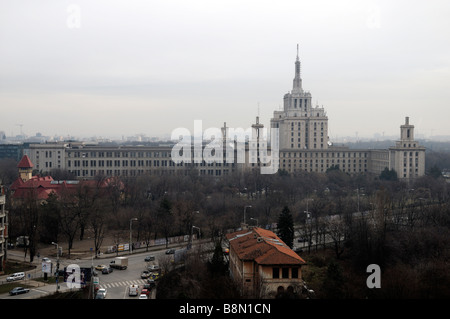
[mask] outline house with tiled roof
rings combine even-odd
[[[302,258],[285,244],[276,234],[271,231],[256,227],[248,227],[250,228],[225,235],[229,245],[229,267],[231,276],[239,286],[243,295],[256,298],[273,298],[283,293],[288,293],[294,295],[300,293],[303,286],[302,273],[302,266],[307,264]]]
[[[98,188],[107,191],[108,186],[114,182],[112,177],[100,181],[92,180],[55,180],[50,176],[46,176],[32,175],[32,171],[34,166],[30,159],[27,155],[24,155],[17,166],[19,173],[19,177],[14,181],[10,187],[11,191],[11,197],[13,205],[25,199],[32,199],[42,203],[47,200],[49,195],[53,193],[59,196],[66,195],[74,195],[79,191],[81,187],[93,188]]]

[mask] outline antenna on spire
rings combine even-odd
[[[299,44],[297,44],[297,61],[299,58]]]

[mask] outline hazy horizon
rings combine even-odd
[[[183,127],[192,131],[195,120],[203,120],[203,128],[226,126],[248,128],[258,116],[267,128],[274,111],[282,106],[284,94],[292,89],[297,42],[300,47],[301,71],[304,89],[311,92],[313,104],[325,107],[329,120],[329,136],[331,141],[347,136],[370,137],[375,135],[398,136],[405,117],[416,127],[416,136],[437,136],[450,135],[449,116],[450,84],[450,4],[446,1],[276,1],[103,1],[17,1],[0,3],[0,130],[9,135],[25,134],[31,136],[39,132],[47,136],[132,136],[138,134],[149,136],[168,136],[175,128]]]

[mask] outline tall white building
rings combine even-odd
[[[310,172],[323,172],[332,167],[337,167],[344,172],[352,174],[365,173],[373,173],[378,175],[386,168],[396,170],[398,178],[405,179],[416,178],[425,174],[425,148],[414,140],[414,126],[409,124],[409,120],[407,116],[405,124],[401,126],[401,135],[395,146],[388,149],[351,149],[347,147],[339,147],[333,146],[329,143],[328,130],[328,118],[324,108],[317,106],[313,107],[311,93],[302,88],[301,67],[297,45],[297,55],[295,63],[295,73],[292,90],[283,96],[283,110],[276,110],[271,121],[271,128],[278,128],[280,138],[279,142],[280,150],[280,168],[290,173],[303,171]]]
[[[275,111],[271,123],[271,128],[279,128],[280,132],[280,149],[299,150],[324,150],[328,148],[328,118],[324,109],[318,106],[312,107],[312,97],[310,92],[303,90],[301,74],[301,65],[298,53],[298,44],[297,47],[297,55],[295,63],[295,74],[292,90],[284,95],[283,111]]]

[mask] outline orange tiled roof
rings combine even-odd
[[[299,265],[307,263],[302,258],[291,249],[277,236],[273,232],[257,227],[253,227],[253,228],[226,235],[230,245],[230,249],[234,251],[241,260],[253,260],[259,264],[271,265],[284,264],[297,264]]]

